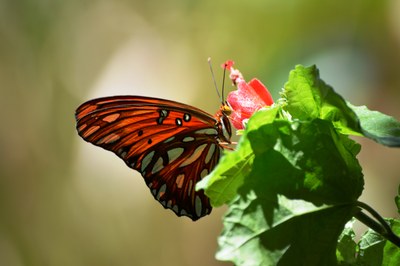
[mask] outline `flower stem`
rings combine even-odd
[[[365,203],[359,201],[358,200],[356,204],[360,209],[360,211],[356,213],[354,217],[372,229],[397,246],[400,247],[400,239],[391,229],[389,225],[384,219],[384,218],[377,213],[374,209]],[[376,220],[373,219],[369,216],[365,214],[362,210],[365,210],[369,212]]]

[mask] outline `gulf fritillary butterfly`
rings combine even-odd
[[[187,216],[194,221],[210,213],[212,209],[208,198],[203,191],[195,191],[195,184],[205,176],[210,173],[218,162],[223,149],[230,141],[232,131],[228,116],[231,110],[225,102],[214,117],[213,116],[195,107],[169,100],[138,96],[114,96],[94,99],[84,103],[76,109],[77,130],[79,135],[86,141],[113,152],[123,160],[127,166],[140,172],[155,199],[159,201],[164,207],[173,210],[177,216]]]

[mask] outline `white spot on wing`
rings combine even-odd
[[[203,144],[196,148],[196,150],[178,167],[183,167],[188,165],[192,163],[198,159],[202,154],[204,150],[208,144]]]
[[[214,154],[216,147],[216,145],[215,144],[211,144],[208,151],[207,155],[205,159],[205,163],[208,164]]]
[[[160,156],[159,158],[154,165],[152,171],[153,174],[158,172],[159,171],[164,167],[163,164],[163,160]]]
[[[218,133],[216,129],[212,128],[205,128],[207,129],[203,129],[195,131],[194,133],[197,134],[202,135],[200,134],[213,135],[218,135]]]
[[[184,148],[178,147],[179,148],[175,148],[167,151],[167,154],[169,159],[169,163],[173,162],[175,160],[184,152]]]
[[[124,159],[126,157],[127,153],[123,148],[120,148],[117,152],[117,153],[120,157]]]
[[[203,178],[208,175],[208,169],[203,169],[200,174],[200,177]]]
[[[186,137],[181,141],[186,142],[191,142],[195,140],[195,138],[190,136]]]
[[[180,118],[176,118],[175,122],[177,126],[182,126],[182,124],[183,124],[181,119]]]
[[[144,171],[151,161],[154,155],[155,151],[154,150],[152,151],[145,156],[142,161],[141,168],[141,172],[145,172]]]
[[[160,188],[158,192],[156,197],[158,201],[165,193],[166,189],[166,184],[163,184]],[[163,205],[165,205],[164,203]]]
[[[174,137],[175,136],[171,137],[164,141],[163,143],[167,143],[172,141],[176,138]]]
[[[202,208],[202,204],[201,200],[199,196],[196,196],[195,201],[195,211],[197,216],[200,217],[201,215]]]
[[[160,111],[160,117],[167,117],[168,115],[168,110],[163,109],[161,110]]]
[[[191,117],[191,115],[187,113],[185,113],[183,117],[184,121],[186,122],[190,121]]]

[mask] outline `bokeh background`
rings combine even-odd
[[[400,0],[278,1],[274,0],[230,1],[187,1],[183,0],[149,1],[0,0],[0,118],[2,122],[0,136],[0,265],[230,265],[214,259],[224,208],[217,209],[209,216],[194,223],[185,218],[178,218],[154,200],[139,174],[130,169],[115,155],[85,142],[75,133],[74,110],[80,103],[94,97],[123,94],[156,96],[188,103],[213,113],[219,106],[206,59],[211,55],[218,82],[222,77],[221,63],[232,58],[246,78],[259,77],[277,98],[290,70],[297,64],[317,64],[323,79],[355,105],[364,104],[400,119]],[[359,158],[364,169],[366,184],[362,199],[386,216],[397,216],[393,200],[400,180],[400,150],[383,147],[369,140],[357,139],[364,145]]]

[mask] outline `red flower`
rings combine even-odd
[[[233,125],[237,129],[243,129],[244,127],[243,122],[251,117],[252,114],[263,107],[272,105],[274,102],[271,95],[268,90],[258,79],[254,78],[247,84],[239,70],[232,68],[234,62],[229,60],[224,63],[223,67],[230,71],[230,78],[233,82],[233,84],[237,87],[237,91],[233,91],[228,94],[227,100],[232,110],[232,114],[230,115],[230,119]]]

